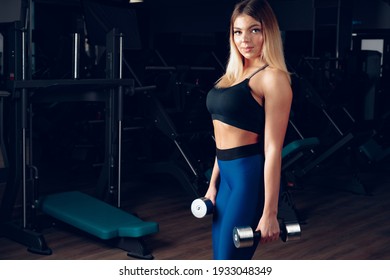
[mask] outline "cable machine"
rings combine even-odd
[[[15,22],[10,40],[13,44],[13,51],[15,55],[15,64],[14,79],[7,81],[10,94],[10,108],[9,113],[11,126],[8,132],[8,141],[10,170],[6,187],[2,200],[0,217],[1,229],[0,234],[15,241],[27,246],[30,252],[41,254],[51,254],[52,250],[47,245],[45,239],[38,226],[37,219],[37,212],[41,212],[47,215],[97,237],[127,251],[129,256],[145,259],[154,258],[146,247],[142,239],[146,235],[157,233],[159,229],[158,223],[145,221],[121,209],[121,157],[122,101],[124,92],[134,90],[134,81],[130,79],[122,79],[122,66],[123,36],[114,29],[107,34],[107,77],[102,79],[79,79],[78,74],[79,43],[77,34],[74,35],[73,56],[73,79],[39,80],[32,79],[28,71],[31,60],[28,56],[31,45],[29,25],[22,26],[20,22]],[[34,103],[46,101],[65,102],[70,100],[79,102],[88,101],[104,102],[106,110],[105,121],[105,156],[104,163],[97,188],[97,196],[92,196],[79,191],[71,191],[55,193],[41,196],[38,187],[39,176],[37,167],[33,165],[32,142],[32,107]],[[22,210],[21,219],[14,219],[13,214],[16,200],[20,191],[22,192]]]

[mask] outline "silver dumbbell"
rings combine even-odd
[[[251,227],[247,226],[248,227],[235,227],[233,230],[233,241],[236,248],[244,248],[253,246],[256,239],[260,239],[261,235],[260,231],[254,231]],[[284,242],[295,240],[299,240],[301,236],[301,229],[299,223],[281,223],[280,226],[280,239]]]
[[[197,199],[196,199],[192,202],[191,207],[192,214],[197,218],[202,218],[209,214],[211,214],[213,211],[213,207],[214,209],[213,203],[208,199],[204,197],[202,197]]]

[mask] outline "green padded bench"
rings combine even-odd
[[[319,145],[320,143],[319,138],[314,137],[296,140],[291,142],[284,147],[282,151],[282,171],[284,175],[288,167],[291,166],[304,156],[306,152]],[[278,213],[279,217],[283,219],[286,222],[299,223],[299,218],[296,212],[295,206],[292,197],[291,193],[287,191],[285,187],[287,183],[287,181],[281,185],[281,192],[279,200],[279,204]]]
[[[319,145],[320,143],[319,139],[316,137],[311,137],[309,138],[301,139],[293,141],[285,146],[282,151],[282,155],[283,163],[282,170],[283,170],[287,169],[290,165],[297,161],[297,160],[304,155],[303,151],[306,151],[311,149]]]
[[[318,138],[316,137],[312,137],[310,138],[296,140],[290,143],[284,147],[282,153],[282,157],[288,156],[289,154],[293,153],[307,149],[312,148],[319,145],[320,143]]]
[[[105,240],[120,238],[124,239],[129,238],[134,239],[138,239],[144,236],[156,233],[160,230],[157,222],[147,222],[131,214],[98,199],[78,191],[71,191],[47,195],[40,200],[40,207],[43,212],[63,222],[71,225],[81,230]],[[142,249],[141,252],[128,252],[128,254],[134,256],[142,258],[151,258],[151,256]],[[139,248],[139,244],[134,247]],[[131,250],[129,247],[125,250]]]

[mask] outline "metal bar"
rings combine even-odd
[[[122,115],[123,93],[123,87],[120,85],[118,88],[117,104],[118,116],[118,156],[117,165],[118,171],[117,169],[118,175],[117,184],[118,192],[117,190],[118,195],[117,200],[117,205],[119,209],[121,206],[121,164],[122,142]],[[122,32],[119,36],[119,79],[123,78],[123,36]]]
[[[113,79],[107,78],[105,79],[86,79],[76,80],[72,79],[50,80],[18,80],[12,81],[13,89],[34,88],[45,88],[57,86],[104,86],[108,87],[120,85],[129,86],[134,86],[134,79]]]
[[[157,49],[156,51],[155,49],[155,52],[158,57],[161,61],[164,66],[167,67],[168,65],[165,60],[164,60],[162,56]]]
[[[186,155],[185,154],[178,142],[175,139],[174,142],[182,155],[186,161],[194,175],[197,177],[198,175],[195,169],[190,162],[190,161]]]
[[[289,121],[290,125],[292,126],[297,133],[301,139],[304,139],[303,135],[301,133],[295,125],[290,119]]]
[[[335,128],[339,133],[342,137],[344,135],[343,133],[337,125],[329,115],[324,108],[323,110],[322,110],[325,115]]]
[[[303,168],[301,173],[302,175],[305,174],[313,168],[319,163],[323,161],[327,158],[337,150],[353,139],[353,135],[350,133],[349,133],[326,151],[317,158],[312,161],[304,168]]]
[[[74,33],[73,36],[73,54],[72,61],[73,65],[72,70],[72,75],[74,79],[78,79],[79,77],[79,60],[80,54],[79,56],[80,40],[80,34],[78,33]]]
[[[23,222],[22,221],[23,229],[27,227],[27,197],[26,174],[26,120],[27,100],[27,96],[28,92],[24,87],[21,94],[21,110],[22,120],[21,118],[22,126],[22,183],[22,212],[23,212],[22,216]],[[22,80],[26,79],[26,39],[26,31],[22,29],[22,35],[21,39],[22,49],[21,48],[22,54]]]
[[[134,78],[139,86],[142,86],[142,84],[138,77],[132,68],[124,57],[123,58],[122,57],[123,61]]]
[[[225,67],[220,60],[216,55],[214,51],[212,51],[212,55],[218,64],[221,68],[223,70],[225,70]]]
[[[343,110],[351,120],[354,124],[356,121],[345,107],[342,107]]]

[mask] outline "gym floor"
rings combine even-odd
[[[298,186],[291,188],[295,204],[301,221],[302,235],[301,240],[288,243],[277,242],[259,247],[253,259],[296,260],[379,260],[390,259],[390,224],[388,218],[390,214],[390,189],[389,160],[376,167],[353,176],[366,187],[364,193],[337,187],[335,178],[331,184],[318,184],[325,181],[317,174],[309,177]],[[143,220],[159,222],[160,232],[145,238],[145,242],[156,260],[204,260],[211,259],[211,217],[195,219],[190,212],[190,205],[193,198],[180,186],[174,181],[157,179],[149,182],[130,182],[123,185],[123,210],[138,214]],[[65,260],[124,260],[131,259],[126,253],[84,233],[63,225],[57,225],[43,230],[47,244],[54,251],[50,256],[29,253],[24,246],[5,238],[0,237],[0,259],[21,260],[46,260],[50,259]]]

